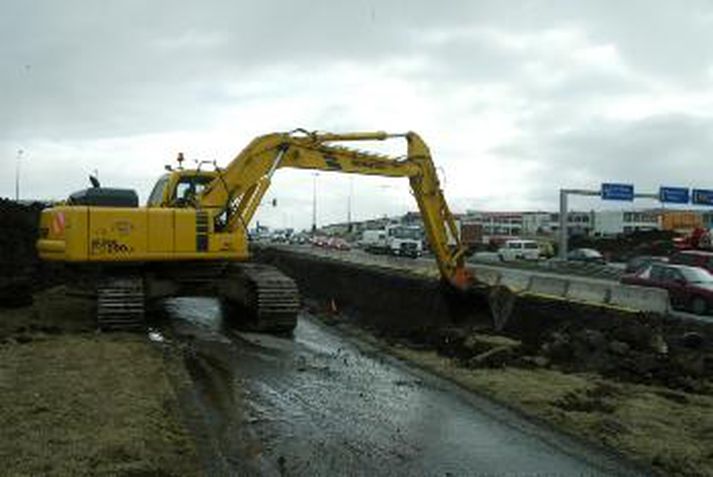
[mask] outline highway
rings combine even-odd
[[[535,276],[564,278],[586,284],[601,285],[614,285],[618,283],[618,277],[621,273],[622,264],[616,264],[612,266],[578,267],[573,269],[559,268],[556,264],[552,266],[543,263],[521,262],[500,262],[495,254],[479,253],[469,259],[468,266],[475,271],[476,277],[479,271],[497,272],[505,279],[512,283],[527,283],[529,278]],[[342,250],[335,250],[320,248],[309,245],[284,245],[268,244],[272,247],[327,257],[336,260],[360,264],[367,264],[388,269],[406,269],[422,275],[438,277],[438,272],[434,258],[430,255],[414,259],[412,258],[370,254],[360,249]],[[681,311],[670,311],[669,315],[689,321],[713,322],[713,316],[708,315],[703,316]],[[586,276],[587,271],[591,271],[596,276]]]

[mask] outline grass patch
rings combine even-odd
[[[192,442],[180,421],[176,397],[168,380],[161,350],[150,344],[145,337],[136,334],[80,332],[94,329],[89,314],[70,314],[81,310],[87,300],[78,298],[63,299],[63,292],[56,290],[38,297],[33,308],[0,310],[0,452],[3,475],[115,475],[148,476],[199,475],[197,456]]]
[[[0,309],[0,339],[14,337],[22,340],[24,335],[35,333],[45,333],[49,334],[93,331],[96,327],[95,322],[94,299],[68,294],[66,286],[59,286],[54,288],[35,294],[33,305],[29,307]]]

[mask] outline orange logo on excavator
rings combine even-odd
[[[54,215],[51,225],[51,230],[54,235],[60,235],[64,232],[65,226],[65,218],[63,212],[59,212]]]

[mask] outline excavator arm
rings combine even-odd
[[[198,199],[199,207],[217,209],[224,213],[224,226],[228,232],[240,227],[246,228],[269,186],[273,175],[277,169],[285,167],[391,177],[407,177],[419,208],[428,240],[433,251],[442,277],[456,287],[466,288],[472,279],[464,267],[464,255],[465,249],[461,243],[453,217],[446,203],[428,147],[418,134],[411,132],[403,134],[392,134],[378,132],[337,134],[299,131],[291,133],[273,133],[256,138],[224,169],[220,170],[217,178],[210,183]],[[407,144],[407,154],[400,158],[387,156],[345,147],[336,143],[383,140],[405,137]]]

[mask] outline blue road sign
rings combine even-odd
[[[697,189],[692,189],[692,204],[713,206],[713,190]]]
[[[664,203],[685,204],[689,203],[690,199],[690,192],[689,188],[677,187],[669,187],[661,186],[659,192],[659,198],[660,202]]]
[[[605,183],[601,183],[601,198],[604,200],[609,200],[634,201],[634,186],[631,184]]]

